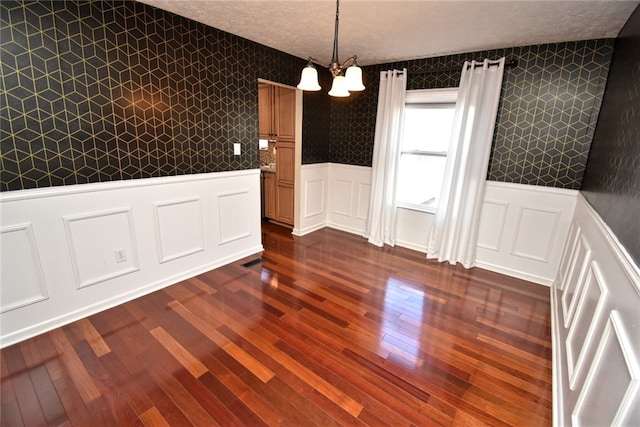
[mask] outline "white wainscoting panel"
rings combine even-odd
[[[553,355],[554,426],[636,425],[640,419],[640,358],[640,270],[605,223],[580,193],[577,199],[572,228],[557,278],[551,290]]]
[[[300,215],[296,214],[299,219],[299,228],[294,228],[293,234],[300,236],[317,230],[327,226],[327,222],[328,214],[327,210],[329,181],[329,164],[323,163],[319,164],[303,165],[301,168],[301,178],[300,180],[302,188],[300,193],[301,203],[301,210]]]
[[[352,203],[353,205],[352,191],[354,182],[348,179],[341,179],[335,178],[331,180],[331,209],[330,213],[335,216],[336,215],[350,217],[352,213]]]
[[[555,280],[574,210],[577,192],[573,190],[567,190],[536,186],[487,181],[479,231],[476,266],[541,284],[551,286]]]
[[[193,254],[204,250],[204,242],[203,225],[201,201],[199,197],[185,199],[173,200],[154,203],[155,212],[159,262],[162,263]]]
[[[571,259],[570,266],[563,289],[561,302],[563,312],[564,326],[568,327],[571,321],[578,298],[576,297],[580,292],[584,285],[588,268],[591,262],[591,248],[585,236],[579,234],[574,250],[571,254],[570,259]]]
[[[571,265],[572,259],[568,254],[574,253],[575,249],[578,244],[581,231],[580,227],[572,220],[565,247],[556,281],[554,284],[556,289],[563,290],[563,287],[567,281],[568,275],[571,271]]]
[[[507,202],[484,201],[482,209],[480,223],[484,225],[479,230],[477,247],[499,252],[503,233],[505,228],[501,225],[505,223],[509,205]]]
[[[322,179],[316,179],[314,180],[309,180],[305,182],[306,188],[305,193],[309,195],[315,195],[306,199],[303,214],[304,218],[306,219],[325,214],[325,199],[326,201],[325,188],[326,182]]]
[[[357,184],[357,199],[355,217],[358,220],[364,221],[366,222],[368,218],[369,206],[370,198],[371,184],[360,181]]]
[[[512,255],[518,256],[532,260],[548,263],[551,257],[558,226],[562,212],[554,209],[543,209],[521,205],[519,208],[518,219],[516,227],[516,234],[513,243]]]
[[[245,209],[251,205],[251,195],[249,189],[243,189],[240,191],[218,193],[217,198],[219,225],[218,229],[219,235],[219,244],[225,244],[252,236],[252,232],[251,209]]]
[[[67,243],[77,289],[101,283],[139,270],[138,252],[131,208],[116,209],[63,217]],[[121,252],[123,256],[119,260],[115,252]]]
[[[638,392],[640,388],[640,367],[631,342],[617,311],[613,310],[610,314],[609,319],[600,341],[583,387],[581,388],[577,402],[572,414],[572,420],[575,426],[619,426],[636,424],[640,420],[628,418],[632,408],[638,405]]]
[[[608,292],[608,289],[600,272],[597,262],[592,261],[586,280],[585,288],[580,297],[572,323],[569,329],[566,344],[567,359],[569,383],[571,389],[575,389],[575,385],[578,377],[581,373],[588,348],[592,345],[592,341],[597,331],[601,332],[604,325],[603,313]]]
[[[428,212],[399,208],[397,213],[396,236],[396,245],[422,252],[426,254],[429,236],[433,225],[435,215]]]
[[[362,235],[365,230],[370,195],[371,167],[336,164],[331,163],[329,167],[329,185],[327,226],[353,233]]]
[[[0,347],[6,346],[239,259],[262,251],[260,227],[260,175],[258,169],[252,170],[190,175],[7,192],[0,194],[1,225],[2,309],[0,316]]]
[[[3,226],[0,230],[0,253],[2,257],[2,262],[0,270],[0,313],[42,301],[48,298],[48,293],[36,242],[34,236],[31,223]]]

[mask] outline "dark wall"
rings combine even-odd
[[[490,180],[506,182],[579,189],[599,111],[613,49],[613,40],[586,41],[511,48],[408,61],[364,67],[366,90],[348,98],[332,101],[330,141],[330,158],[331,162],[370,166],[373,152],[377,97],[380,71],[407,68],[409,73],[408,89],[458,87],[462,65],[465,60],[505,57],[518,60],[518,66],[505,71],[488,176]]]
[[[328,70],[317,67],[318,71],[320,84],[323,89],[317,92],[304,92],[303,99],[303,129],[302,164],[324,163],[330,161],[330,155],[329,151],[331,99],[327,94],[332,84],[332,76]]]
[[[614,53],[604,98],[591,149],[583,182],[582,193],[605,221],[628,251],[638,265],[640,265],[640,27],[640,6],[632,15],[616,40]]]
[[[2,75],[0,93],[0,191],[53,186],[254,168],[258,167],[257,79],[262,78],[290,85],[296,85],[305,61],[247,40],[137,2],[86,2],[58,1],[20,2],[3,0],[0,4],[0,63]],[[243,155],[232,156],[232,142],[242,142]],[[309,132],[310,146],[325,145],[313,143],[313,132]]]

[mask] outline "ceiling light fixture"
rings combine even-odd
[[[365,89],[362,80],[362,70],[357,64],[357,56],[353,55],[342,64],[339,63],[338,54],[339,3],[339,0],[336,0],[336,12],[332,59],[330,65],[324,67],[328,68],[333,76],[333,82],[332,87],[328,94],[335,97],[348,97],[352,91],[361,91]],[[307,66],[303,69],[300,82],[297,87],[302,90],[309,91],[317,91],[321,89],[318,80],[318,74],[313,62],[320,63],[315,59],[309,56]]]

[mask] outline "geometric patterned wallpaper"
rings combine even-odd
[[[2,1],[0,5],[0,161],[0,191],[31,188],[254,168],[259,166],[258,151],[257,78],[296,86],[305,61],[267,47],[138,2]],[[233,156],[232,142],[241,142],[242,156]]]
[[[257,78],[296,86],[304,60],[138,2],[12,1],[0,1],[0,191],[86,183],[255,168],[260,164],[258,151]],[[601,101],[613,46],[612,39],[514,48],[430,58],[364,67],[366,90],[345,99],[332,99],[325,94],[331,82],[328,72],[320,69],[322,92],[304,94],[302,163],[332,162],[370,166],[372,157],[379,72],[391,68],[409,68],[409,89],[457,87],[463,60],[505,57],[519,60],[519,65],[505,71],[488,177],[492,180],[579,189]],[[242,156],[232,156],[232,142],[242,143]]]
[[[459,84],[461,67],[465,60],[505,57],[519,61],[517,66],[505,69],[488,174],[490,180],[506,182],[579,189],[581,182],[601,103],[613,50],[613,40],[607,39],[510,48],[391,63],[364,67],[366,90],[348,98],[332,101],[330,161],[334,162],[370,166],[373,150],[379,73],[384,70],[408,68],[408,89],[424,89],[454,87]]]
[[[607,86],[588,161],[582,187],[582,193],[613,231],[635,261],[640,267],[640,77],[640,6],[632,15],[616,40]]]
[[[303,93],[303,132],[302,157],[302,163],[306,164],[323,163],[328,162],[330,157],[329,152],[329,134],[331,118],[330,114],[331,110],[331,98],[327,95],[332,83],[332,77],[328,70],[317,66],[318,72],[319,82],[323,90],[316,92],[307,91]]]

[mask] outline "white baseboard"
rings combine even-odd
[[[493,264],[481,261],[476,261],[476,267],[491,271],[502,274],[512,277],[528,281],[549,287],[553,285],[553,280],[548,278],[526,272],[526,271],[519,270]]]
[[[346,232],[356,235],[363,236],[365,230],[352,227],[339,223],[332,223],[332,222],[327,224],[327,227]]]
[[[292,234],[296,236],[303,236],[311,233],[326,227],[327,226],[326,221],[322,223],[316,224],[312,226],[307,227],[303,229],[299,229],[295,228],[293,229]]]
[[[427,248],[424,246],[411,242],[396,239],[396,246],[398,246],[413,250],[418,252],[425,253],[425,260],[426,258],[426,254]]]

